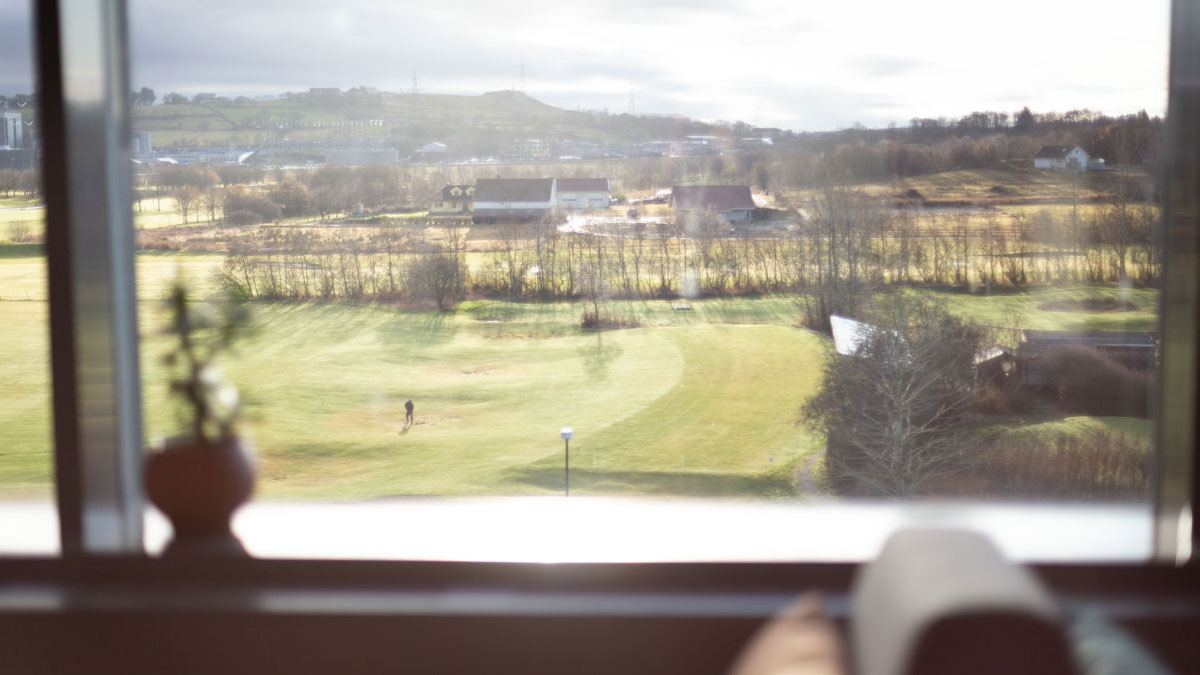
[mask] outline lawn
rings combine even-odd
[[[614,303],[613,311],[645,319],[641,328],[593,333],[578,329],[579,307],[569,304],[466,303],[455,313],[414,312],[369,305],[265,304],[257,306],[260,329],[225,366],[246,400],[246,427],[260,456],[265,496],[359,498],[393,495],[553,494],[562,489],[561,425],[574,426],[572,491],[580,494],[725,495],[764,497],[795,495],[792,478],[800,460],[819,446],[795,421],[798,407],[815,387],[826,342],[792,326],[796,302],[790,298],[696,301],[690,311],[673,311],[667,302]],[[45,493],[50,483],[48,383],[44,301],[0,301],[0,319],[10,326],[2,345],[12,357],[0,365],[0,378],[9,401],[0,419],[0,495]],[[160,357],[167,347],[155,328],[163,319],[156,301],[176,262],[199,271],[214,261],[204,256],[142,256],[138,260],[143,328],[143,370],[147,437],[160,438],[173,432],[175,419],[166,401]],[[0,280],[11,297],[13,283],[36,288],[39,259],[0,258]],[[416,425],[403,429],[403,402],[416,401]]]
[[[575,427],[573,491],[580,493],[770,496],[792,494],[789,467],[817,446],[806,430],[793,424],[798,407],[815,386],[824,345],[815,335],[783,325],[725,324],[650,327],[592,334],[573,329],[574,312],[541,312],[496,323],[464,313],[448,315],[340,305],[274,305],[260,308],[261,333],[242,345],[240,358],[228,364],[229,377],[242,384],[251,432],[262,461],[265,494],[354,498],[391,495],[542,494],[562,490],[562,445],[557,432],[563,424]],[[172,426],[154,356],[164,350],[160,339],[145,342],[147,429],[151,437],[168,434]],[[411,398],[416,404],[416,425],[403,427],[403,402]]]
[[[803,300],[784,296],[691,300],[683,310],[666,301],[610,301],[608,312],[635,322],[639,327],[598,333],[579,330],[580,304],[469,300],[452,312],[408,311],[381,305],[263,303],[255,305],[260,328],[224,366],[246,401],[246,428],[260,456],[264,496],[353,499],[398,495],[555,494],[562,488],[561,425],[572,425],[572,491],[581,494],[798,496],[795,475],[821,441],[796,422],[800,406],[817,385],[828,340],[794,326]],[[6,327],[1,338],[0,384],[7,404],[0,409],[0,495],[46,494],[51,483],[44,259],[30,256],[33,247],[0,247],[0,319]],[[1151,290],[1075,286],[986,296],[921,290],[944,299],[952,310],[987,324],[1004,325],[1011,308],[1020,308],[1026,327],[1154,330],[1157,295]],[[159,439],[174,432],[174,417],[165,400],[161,298],[179,268],[203,289],[222,256],[142,253],[136,259],[143,339],[143,369],[147,437]],[[1028,420],[1049,433],[1078,433],[1100,423],[1148,437],[1150,423],[1086,418]],[[1130,300],[1133,310],[1105,313],[1047,311],[1039,306],[1065,297],[1119,297]],[[416,425],[403,429],[403,402],[416,402]]]

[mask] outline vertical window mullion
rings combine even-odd
[[[63,554],[136,553],[142,550],[142,498],[140,484],[142,444],[132,226],[130,202],[128,68],[124,3],[119,0],[51,0],[37,3],[39,104],[44,140],[43,171],[46,200],[46,246],[48,263],[55,426],[56,483]]]
[[[1180,522],[1186,523],[1196,505],[1193,495],[1197,483],[1195,473],[1200,466],[1196,460],[1197,416],[1197,388],[1200,347],[1197,320],[1200,309],[1200,215],[1197,191],[1200,169],[1200,46],[1194,38],[1200,34],[1200,5],[1189,0],[1173,0],[1171,23],[1168,125],[1165,142],[1168,158],[1164,219],[1165,271],[1162,292],[1161,331],[1162,338],[1158,462],[1155,473],[1157,487],[1156,552],[1159,559],[1174,560],[1187,551],[1197,529],[1180,532]]]

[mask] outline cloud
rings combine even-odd
[[[159,93],[211,91],[233,95],[303,90],[315,86],[370,86],[407,92],[415,72],[422,91],[471,94],[520,86],[518,70],[524,62],[528,94],[557,106],[626,110],[632,86],[638,110],[806,129],[903,121],[913,116],[952,116],[983,109],[1014,110],[1025,104],[1061,109],[1088,107],[1118,114],[1144,108],[1159,114],[1165,99],[1167,11],[1131,11],[1117,0],[1009,0],[1005,12],[951,0],[921,0],[915,4],[876,0],[847,3],[799,3],[792,0],[615,0],[575,3],[552,0],[417,0],[399,3],[388,0],[206,0],[200,3],[129,0],[133,87],[150,86]],[[17,2],[0,7],[0,91],[28,91],[32,85],[29,3]],[[1086,15],[1089,43],[1125,46],[1121,49],[1078,50],[1070,43],[1022,47],[1030,14],[1046,25]]]
[[[924,62],[915,59],[883,56],[869,56],[850,60],[849,64],[851,69],[866,77],[893,77],[908,74],[925,66]]]
[[[28,93],[32,91],[34,78],[32,32],[32,17],[29,11],[31,3],[19,2],[0,5],[0,94]]]

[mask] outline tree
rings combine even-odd
[[[188,217],[201,194],[200,188],[189,185],[184,185],[173,191],[172,194],[176,201],[177,208],[183,218],[184,224],[188,223]]]
[[[828,478],[840,493],[910,497],[931,479],[958,470],[969,456],[970,440],[966,433],[973,387],[973,358],[983,338],[983,329],[952,316],[940,305],[908,296],[883,298],[875,322],[853,356],[830,355],[826,363],[821,390],[804,405],[803,418],[826,436],[826,466]]]
[[[1013,120],[1015,129],[1020,132],[1028,132],[1033,129],[1035,122],[1035,117],[1027,105],[1014,115]]]
[[[163,105],[175,105],[188,103],[188,99],[184,96],[174,92],[172,92],[163,97]]]
[[[429,247],[418,253],[409,269],[409,286],[418,295],[434,302],[438,310],[443,311],[454,306],[460,297],[466,272],[465,266],[460,257],[454,254]]]

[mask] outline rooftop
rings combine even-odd
[[[749,186],[743,185],[723,185],[719,186],[675,186],[672,190],[672,198],[675,208],[681,210],[702,210],[711,208],[715,212],[727,212],[740,209],[754,209],[755,205],[752,198]]]
[[[545,202],[550,200],[554,190],[554,179],[478,179],[476,185],[475,202],[498,202],[503,201],[526,202]]]
[[[609,180],[606,178],[559,178],[557,181],[557,190],[560,192],[567,191],[598,192],[602,191],[605,192],[609,191]]]

